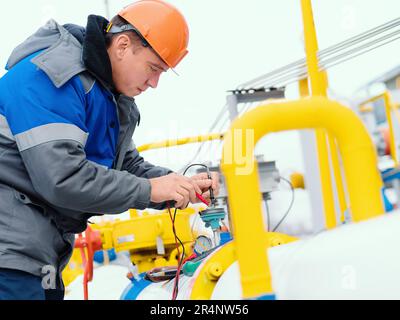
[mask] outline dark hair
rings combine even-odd
[[[143,47],[141,38],[135,31],[131,30],[127,31],[126,31],[114,34],[112,33],[107,33],[105,34],[105,38],[107,49],[111,46],[113,39],[117,36],[122,34],[126,34],[134,45],[134,51],[138,48]],[[130,23],[123,18],[118,15],[115,15],[111,20],[112,25],[119,27],[129,24]]]

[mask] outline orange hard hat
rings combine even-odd
[[[187,24],[182,14],[172,5],[161,0],[140,0],[126,7],[121,11],[118,14],[133,26],[150,45],[153,49],[170,68],[174,68],[185,56],[188,52],[187,48],[189,39],[189,32]]]

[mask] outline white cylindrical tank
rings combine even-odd
[[[120,299],[121,293],[129,284],[130,280],[126,277],[128,270],[126,267],[118,265],[110,265],[99,266],[98,268],[94,269],[94,276],[92,281],[88,283],[89,300],[116,300]],[[66,289],[65,300],[83,300],[84,296],[83,291],[83,275],[79,275]]]
[[[273,286],[277,299],[400,299],[400,215],[398,211],[381,217],[358,223],[345,225],[329,231],[324,231],[309,238],[268,250]],[[219,279],[212,295],[212,299],[242,299],[237,262],[234,262]],[[172,299],[173,281],[160,283],[153,283],[147,286],[137,295],[137,299]],[[192,278],[181,275],[178,299],[189,299],[197,271]]]

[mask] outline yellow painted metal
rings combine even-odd
[[[226,182],[237,257],[239,262],[243,292],[245,298],[255,297],[259,295],[272,292],[268,261],[263,244],[258,241],[265,233],[264,223],[262,216],[261,200],[257,172],[257,162],[253,161],[251,170],[248,169],[249,162],[244,164],[238,161],[237,154],[246,153],[254,159],[254,152],[255,144],[266,134],[273,132],[298,129],[324,128],[336,138],[342,156],[345,174],[348,187],[352,219],[356,222],[383,214],[384,210],[381,194],[382,182],[377,167],[377,157],[375,149],[366,129],[355,113],[347,107],[323,97],[313,97],[311,98],[260,106],[248,112],[233,122],[231,128],[225,136],[221,166]],[[249,138],[248,131],[252,132],[253,136]],[[248,172],[243,171],[244,166]]]
[[[305,189],[304,176],[304,175],[298,172],[295,172],[290,175],[290,180],[292,184],[293,188]]]
[[[325,130],[321,129],[316,129],[316,136],[317,152],[320,174],[321,185],[323,200],[325,219],[325,225],[327,229],[335,228],[336,224],[336,218],[335,207],[333,183],[331,174],[331,170],[329,160],[329,153],[327,137]]]
[[[343,183],[338,156],[338,152],[336,147],[336,143],[329,133],[322,129],[315,129],[316,139],[317,153],[321,183],[325,220],[325,225],[327,229],[334,228],[337,224],[335,210],[335,206],[333,190],[333,183],[331,173],[329,158],[329,153],[331,156],[331,162],[337,188],[336,187],[341,214],[341,220],[344,221],[344,212],[347,206],[346,203]],[[308,97],[309,95],[308,79],[307,78],[299,80],[299,90],[301,97]],[[327,86],[327,76],[325,71],[320,80],[323,81],[323,86]],[[328,151],[328,146],[330,149],[330,154]]]
[[[193,277],[192,289],[191,292],[190,299],[195,300],[207,300],[211,298],[213,292],[218,279],[237,259],[235,251],[235,240],[234,240],[225,244],[210,255],[199,267]],[[265,250],[272,247],[289,243],[298,239],[284,234],[270,232],[272,233],[264,233],[263,237],[264,241],[259,241]]]
[[[304,78],[304,79],[299,80],[299,92],[300,96],[304,98],[309,96],[310,95],[309,93],[308,78]]]
[[[137,266],[139,273],[145,272],[155,267],[174,266],[178,265],[178,251],[174,248],[166,248],[166,255],[157,255],[154,250],[142,250],[138,251],[130,252],[130,258],[132,262]],[[193,253],[193,242],[184,243],[186,257],[189,256]],[[182,254],[182,250],[180,246],[179,253]]]
[[[395,81],[396,85],[396,88],[399,89],[400,89],[400,76],[398,76]]]
[[[396,145],[393,122],[391,114],[392,106],[390,95],[388,91],[387,91],[383,93],[383,94],[386,116],[388,123],[389,127],[390,147],[392,159],[393,159],[396,167],[399,164]],[[394,107],[393,110],[397,110]]]
[[[113,223],[112,228],[112,235],[113,247],[116,251],[152,249],[157,247],[156,241],[157,237],[162,237],[165,246],[175,246],[175,239],[172,230],[172,224],[169,215],[165,212],[153,214],[147,214],[144,212],[142,216],[135,217],[125,221],[118,221]],[[182,242],[193,241],[190,227],[189,218],[194,212],[194,210],[190,212],[181,211],[176,215],[175,226],[176,230],[179,230],[179,237]]]
[[[325,214],[325,221],[327,230],[337,226],[335,204],[333,190],[333,180],[331,176],[330,163],[331,164],[338,197],[339,207],[342,219],[344,219],[344,212],[347,207],[342,175],[335,140],[330,134],[321,129],[316,129],[316,135],[318,158],[320,169],[321,184]],[[304,37],[308,74],[311,85],[311,96],[327,96],[328,79],[327,72],[319,70],[318,51],[318,45],[316,32],[312,9],[311,0],[301,0],[302,13],[304,29]],[[304,89],[299,91],[304,93]],[[329,159],[329,153],[331,156]]]
[[[214,281],[219,279],[223,272],[222,264],[218,262],[214,262],[207,267],[207,275],[210,280]]]
[[[155,267],[170,266],[177,265],[178,252],[172,230],[172,225],[168,211],[164,210],[159,213],[151,214],[145,210],[140,216],[137,211],[135,210],[129,212],[131,217],[129,220],[104,221],[90,226],[95,230],[100,231],[103,249],[106,250],[114,248],[117,252],[122,251],[129,251],[131,260],[137,267],[139,272],[145,272]],[[194,238],[190,228],[190,216],[196,213],[195,209],[191,208],[187,208],[177,213],[175,221],[175,228],[178,236],[185,246],[185,251],[187,257],[193,252],[193,246]],[[163,241],[165,254],[157,254],[157,236]],[[72,273],[69,270],[67,276]]]
[[[66,287],[77,277],[82,274],[83,274],[83,266],[81,253],[79,249],[74,249],[71,257],[68,264],[62,273],[62,277],[65,287]]]
[[[302,13],[304,29],[304,37],[308,75],[310,80],[311,86],[311,90],[312,96],[326,96],[327,79],[325,74],[319,70],[318,61],[318,46],[316,33],[312,9],[311,0],[301,0]]]
[[[138,216],[138,212],[137,209],[129,209],[130,218],[134,218]]]
[[[360,106],[359,111],[362,113],[368,113],[373,111],[373,108],[369,105],[365,105],[361,107]]]
[[[399,163],[397,152],[396,143],[394,132],[393,120],[392,117],[391,110],[393,110],[400,124],[400,117],[397,109],[393,104],[391,100],[390,94],[387,90],[384,93],[373,97],[368,99],[364,101],[359,104],[359,110],[362,112],[373,111],[373,108],[369,104],[379,100],[383,99],[386,117],[388,123],[389,129],[389,136],[391,155],[396,167]]]
[[[340,216],[341,222],[345,222],[345,212],[348,208],[347,207],[346,199],[344,189],[343,177],[340,163],[339,158],[339,153],[336,142],[335,138],[331,134],[327,133],[329,148],[330,146],[330,152],[332,163],[334,178],[336,185],[337,194],[338,198],[340,212]],[[327,229],[331,226],[334,227],[337,225],[336,216],[333,222],[329,227],[327,224]]]
[[[149,150],[169,147],[188,144],[191,143],[196,143],[209,141],[216,140],[222,140],[224,136],[224,133],[211,133],[213,134],[202,135],[177,139],[172,139],[159,142],[156,142],[143,145],[137,148],[138,151],[141,152]]]

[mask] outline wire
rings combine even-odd
[[[347,57],[347,58],[329,65],[325,66],[324,65],[324,69],[330,68],[337,65],[345,62],[359,56],[369,52],[373,50],[388,44],[396,40],[400,39],[400,37],[395,37],[397,38],[391,39],[381,44],[377,45],[373,47],[363,51],[353,56]]]
[[[225,112],[228,107],[228,104],[225,104],[220,111],[218,115],[209,129],[207,133],[211,133],[218,124],[220,121],[226,114]],[[194,162],[197,157],[200,153],[205,143],[210,141],[205,141],[201,142],[195,154],[192,159],[185,164],[182,168],[177,171],[180,172],[185,168],[191,163]]]
[[[174,226],[177,210],[177,208],[175,208],[174,212],[174,216],[173,221],[174,221],[173,225],[174,230],[174,234],[177,239],[180,243],[182,247],[182,255],[179,260],[178,262],[178,266],[174,284],[173,296],[173,300],[176,300],[178,294],[179,288],[179,279],[181,268],[182,267],[185,255],[185,249],[184,245],[180,239],[177,235],[175,230],[175,226]]]
[[[330,68],[366,53],[381,46],[376,46],[370,50],[363,51],[362,53],[348,57],[347,56],[355,53],[355,49],[359,51],[365,48],[366,44],[347,52],[345,57],[341,54],[335,55],[369,39],[377,36],[400,25],[400,17],[366,31],[318,52],[318,56],[321,62],[325,59],[329,61],[324,65],[320,65],[321,70]],[[237,86],[237,89],[255,88],[259,87],[264,88],[285,86],[291,84],[307,77],[307,68],[306,59],[302,58],[258,77],[254,79]],[[221,127],[224,127],[230,116],[225,113],[228,108],[228,104],[225,104],[214,121],[208,132],[209,134],[219,123],[224,122]],[[202,142],[199,147],[193,159],[180,169],[179,172],[198,157],[204,146],[205,142]],[[385,37],[376,39],[367,44],[369,46],[374,45],[379,41],[384,41]],[[399,38],[396,38],[381,45],[385,45]]]
[[[195,163],[190,165],[184,170],[183,175],[185,175],[190,168],[194,166],[201,166],[205,168],[206,168],[208,174],[209,176],[209,170],[208,166],[203,164],[199,164]],[[192,222],[191,228],[191,232],[193,232],[194,226],[197,219],[198,215],[196,215]]]
[[[174,282],[174,286],[172,300],[176,300],[179,290],[179,278],[181,269],[186,259],[184,259],[185,255],[185,248],[183,243],[177,235],[176,232],[175,226],[175,222],[177,210],[177,208],[176,207],[174,211],[173,218],[170,210],[169,205],[167,207],[172,223],[173,232],[178,252],[178,256],[180,255],[179,248],[179,247],[176,241],[180,241],[179,242],[182,247],[182,254],[179,259],[175,278]],[[209,167],[203,164],[199,164],[195,163],[190,165],[184,170],[183,175],[185,175],[190,168],[194,166],[201,166],[206,168],[208,175],[209,175]],[[191,231],[193,228],[192,226]]]
[[[184,170],[183,175],[185,175],[190,168],[194,166],[201,166],[205,168],[206,168],[207,172],[208,173],[209,173],[209,169],[207,165],[196,163],[190,165]]]
[[[318,52],[319,58],[326,57],[338,52],[349,48],[369,38],[371,38],[383,33],[400,25],[400,17],[393,20],[353,37]],[[273,78],[282,77],[285,73],[289,73],[298,69],[301,74],[304,67],[306,69],[306,59],[304,58],[294,62],[258,77],[252,80],[242,84],[238,86],[238,89],[242,88],[251,87],[255,87],[264,82],[269,81]]]
[[[183,243],[177,235],[176,232],[175,226],[175,222],[177,210],[177,208],[175,208],[173,218],[169,207],[168,205],[168,210],[172,223],[173,232],[175,239],[176,245],[177,247],[179,260],[178,261],[178,265],[174,282],[174,287],[173,291],[172,300],[176,300],[178,294],[179,288],[179,277],[182,265],[184,260],[185,254],[185,248]],[[179,246],[177,243],[178,240],[179,242],[182,247],[182,255],[180,255]]]
[[[349,44],[361,42],[366,39],[367,39],[384,32],[399,25],[400,23],[400,18],[397,18],[384,24],[362,33],[358,35],[341,42],[333,46],[323,50],[319,52],[319,56],[327,55],[333,51],[338,51],[337,49],[341,48],[345,48]]]
[[[277,229],[286,218],[290,211],[293,205],[294,201],[295,194],[294,192],[294,188],[291,182],[288,180],[282,177],[279,178],[289,184],[290,187],[292,192],[292,198],[289,206],[286,212],[278,223],[273,229],[272,232],[275,232]]]

